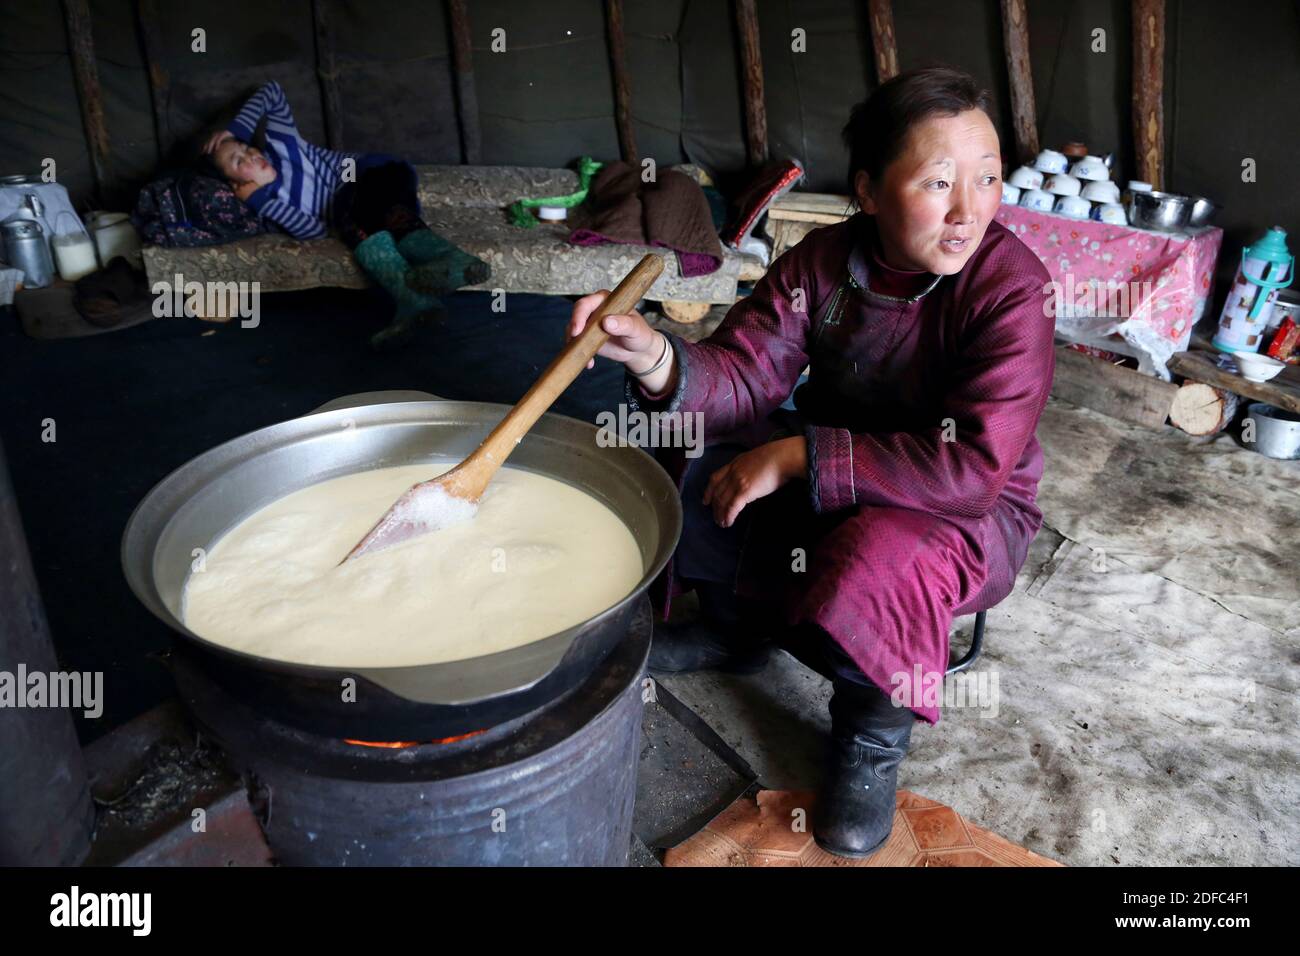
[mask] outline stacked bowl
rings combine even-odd
[[[1070,144],[1064,152],[1048,149],[1041,151],[1032,165],[1020,167],[1013,172],[1003,188],[1003,201],[1042,211],[1052,211],[1071,218],[1084,219],[1090,218],[1108,223],[1125,224],[1126,218],[1118,187],[1110,178],[1110,170],[1107,160],[1087,155],[1081,144]]]

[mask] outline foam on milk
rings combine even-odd
[[[453,499],[432,503],[426,517],[453,524],[339,565],[343,557],[407,488],[446,470],[447,466],[416,465],[381,469],[336,478],[290,494],[250,516],[209,548],[203,571],[192,573],[185,588],[184,621],[192,631],[217,644],[278,660],[337,667],[396,666],[457,660],[517,647],[568,628],[616,604],[634,589],[645,571],[639,548],[627,526],[601,502],[558,480],[508,467],[499,471],[478,505]]]
[[[434,485],[420,490],[414,494],[403,510],[407,519],[434,529],[447,528],[472,519],[477,511],[477,503],[450,495],[442,487]]]

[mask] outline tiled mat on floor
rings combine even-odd
[[[811,820],[814,796],[810,791],[762,791],[756,793],[757,802],[743,795],[693,837],[665,854],[664,866],[1026,866],[1061,866],[1055,861],[1039,856],[967,821],[949,807],[905,791],[898,791],[893,831],[883,847],[867,859],[857,860],[837,857],[822,850],[812,839]]]

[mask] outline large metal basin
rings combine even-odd
[[[258,509],[294,491],[337,476],[380,467],[461,459],[470,453],[509,410],[505,405],[448,401],[414,401],[345,407],[311,414],[252,432],[212,449],[178,468],[149,492],[129,519],[121,546],[125,576],[137,597],[181,638],[181,650],[203,655],[216,680],[268,714],[308,730],[372,740],[427,739],[480,729],[537,709],[574,688],[622,637],[638,601],[669,560],[681,530],[681,503],[671,479],[651,457],[635,447],[599,447],[595,426],[563,416],[545,414],[514,452],[508,464],[562,480],[606,504],[628,525],[640,548],[645,572],[636,587],[620,603],[564,631],[511,650],[456,661],[424,665],[343,670],[278,661],[224,648],[190,631],[181,621],[182,593],[197,548],[209,549],[222,535]],[[356,701],[343,701],[342,682],[349,677],[357,681]]]

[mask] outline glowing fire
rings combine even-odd
[[[379,748],[400,749],[421,745],[426,743],[435,744],[447,744],[467,739],[482,734],[486,730],[477,730],[463,734],[429,741],[394,741],[380,742],[349,739],[345,738],[344,742],[353,745]]]

